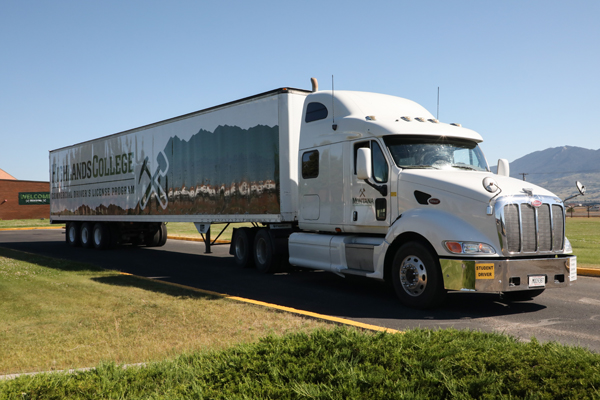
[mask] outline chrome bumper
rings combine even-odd
[[[452,259],[440,259],[440,263],[444,281],[444,285],[447,290],[455,290],[485,292],[501,292],[530,290],[570,286],[577,278],[577,265],[576,256],[561,256],[557,258],[514,259],[491,259],[487,260],[483,259],[458,260]],[[530,277],[540,277],[545,276],[545,286],[530,286]]]

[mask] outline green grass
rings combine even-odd
[[[573,252],[577,257],[578,266],[592,268],[600,268],[600,218],[567,218],[566,225],[566,234],[573,248]]]
[[[17,228],[45,227],[51,227],[49,219],[27,219],[5,220],[0,220],[0,229]]]
[[[521,343],[510,337],[479,332],[450,330],[413,330],[403,334],[367,333],[348,328],[337,329],[262,338],[258,343],[242,345],[223,351],[184,354],[176,358],[142,367],[123,369],[112,363],[100,365],[98,369],[74,374],[49,374],[21,377],[11,381],[0,382],[0,393],[6,399],[92,399],[115,398],[140,399],[384,399],[587,399],[600,398],[600,355],[578,348],[572,348],[552,343],[542,345],[536,341]]]
[[[223,349],[236,344],[254,341],[266,335],[307,330],[326,325],[321,322],[176,287],[157,282],[124,275],[85,264],[49,258],[11,250],[0,247],[0,374],[88,367],[104,361],[128,364],[159,360],[189,351]]]

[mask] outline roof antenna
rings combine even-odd
[[[332,128],[335,132],[337,129],[337,124],[335,124],[335,120],[334,103],[334,76],[332,73],[332,119],[333,125],[332,123]]]
[[[437,112],[436,119],[439,120],[439,103],[440,93],[440,89],[438,86],[437,99]]]

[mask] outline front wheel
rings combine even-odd
[[[440,265],[438,261],[424,245],[418,242],[409,242],[400,247],[394,257],[392,269],[393,273],[393,284],[397,297],[406,305],[415,308],[423,309],[438,306],[444,299],[446,292],[444,288]]]

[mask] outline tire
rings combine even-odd
[[[254,234],[254,230],[247,228],[239,228],[234,231],[231,247],[231,254],[233,254],[236,264],[243,268],[248,268],[254,266],[253,250]]]
[[[70,222],[66,224],[65,240],[67,244],[73,247],[77,247],[80,246],[80,228],[79,223],[75,222]]]
[[[165,223],[161,223],[160,229],[160,239],[157,245],[159,247],[161,247],[165,245],[167,241],[167,227]]]
[[[84,222],[81,226],[80,231],[80,238],[81,246],[87,248],[89,248],[93,246],[93,226],[92,224],[88,222]]]
[[[148,247],[154,247],[158,246],[159,243],[161,238],[161,232],[160,228],[156,228],[156,229],[144,235],[144,244]]]
[[[517,291],[509,292],[502,292],[502,299],[507,302],[525,301],[529,301],[543,293],[545,289],[536,289],[532,290]]]
[[[429,250],[429,249],[419,242],[408,242],[399,248],[394,257],[392,269],[393,273],[393,285],[397,296],[403,304],[413,308],[423,309],[436,307],[441,304],[446,294],[443,284],[443,279],[439,263]]]
[[[253,254],[254,258],[254,262],[258,271],[262,273],[273,273],[279,271],[280,267],[280,257],[277,256],[274,251],[273,241],[269,232],[266,228],[263,228],[258,231],[254,240],[254,249]]]
[[[103,250],[109,247],[111,243],[110,230],[108,226],[104,223],[98,223],[94,224],[93,229],[93,246],[99,250]]]

